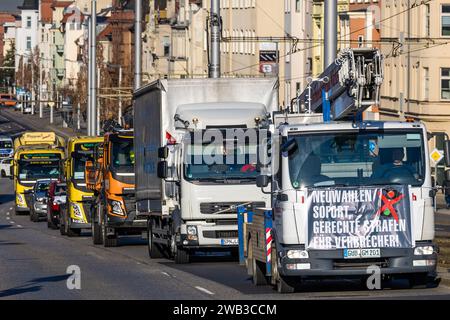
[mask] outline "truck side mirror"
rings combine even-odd
[[[169,150],[167,146],[162,147],[158,148],[158,157],[162,159],[166,159],[167,158],[169,154]]]
[[[158,178],[165,179],[168,177],[168,165],[167,161],[159,161],[157,165],[157,174]]]
[[[450,140],[445,140],[444,143],[444,150],[445,164],[447,167],[450,166]]]
[[[265,175],[258,175],[256,179],[256,183],[257,187],[263,188],[268,186],[270,181],[270,180],[269,176]]]

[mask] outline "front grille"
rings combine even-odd
[[[218,230],[212,231],[203,231],[203,237],[206,238],[212,238],[216,239],[221,238],[237,238],[238,236],[238,231],[234,230],[230,231]]]
[[[242,202],[222,202],[200,203],[200,212],[203,214],[217,214],[219,211],[219,214],[223,213],[224,214],[237,214],[237,208],[238,206],[248,202],[244,201]],[[253,211],[257,208],[266,206],[264,202],[253,202],[245,205],[246,210]]]
[[[370,266],[374,265],[380,267],[380,268],[384,268],[388,267],[389,263],[388,259],[386,258],[377,258],[373,259],[340,259],[334,260],[333,267],[340,270],[345,269],[366,269]]]

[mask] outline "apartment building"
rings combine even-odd
[[[383,22],[381,30],[381,37],[383,41],[382,49],[385,56],[385,77],[382,89],[382,101],[380,111],[382,119],[400,119],[411,118],[424,121],[429,131],[450,133],[450,57],[448,53],[450,49],[448,42],[450,38],[450,2],[442,0],[417,5],[408,10],[407,1],[382,1],[381,6],[381,18]]]
[[[12,14],[8,12],[0,12],[0,65],[3,65],[4,58],[9,49],[11,48],[14,41],[15,33],[15,25],[16,17]]]
[[[16,73],[22,60],[22,65],[28,61],[33,51],[36,47],[38,43],[38,28],[39,6],[39,0],[24,0],[22,5],[17,8],[20,10],[21,21],[20,26],[16,28],[16,32],[15,37],[16,41],[15,45],[16,53],[15,59]]]
[[[323,43],[324,37],[324,0],[313,0],[312,3],[313,8],[312,19],[313,36],[314,42],[312,46],[313,53],[312,68],[312,72],[313,76],[318,76],[324,71],[324,47]],[[347,30],[350,28],[347,14],[349,10],[349,0],[338,0],[338,24],[337,28],[338,34],[338,50],[348,46],[348,38],[349,34]]]

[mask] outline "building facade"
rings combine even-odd
[[[440,132],[450,134],[450,58],[448,54],[450,47],[447,43],[450,37],[450,3],[440,0],[421,4],[403,14],[398,14],[407,9],[406,2],[383,1],[381,5],[381,18],[385,20],[381,29],[381,37],[383,41],[382,50],[385,57],[385,76],[381,94],[382,100],[380,111],[382,119],[402,120],[409,118],[423,121],[430,132]]]
[[[18,7],[20,11],[21,21],[20,27],[16,28],[15,43],[16,55],[15,60],[16,72],[18,72],[21,59],[23,61],[22,65],[27,62],[30,58],[33,51],[36,47],[38,43],[38,29],[39,7],[39,0],[24,0],[22,6]]]

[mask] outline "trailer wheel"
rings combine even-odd
[[[99,205],[97,210],[91,208],[91,212],[92,212],[91,216],[93,217],[91,223],[92,236],[93,244],[95,245],[99,245],[103,244],[102,231],[102,229],[99,223],[99,219],[100,215],[98,212],[100,212],[100,207]]]
[[[175,245],[176,247],[174,255],[174,260],[176,264],[185,264],[189,263],[190,258],[189,251],[185,249],[183,249]]]
[[[147,226],[147,233],[148,249],[149,257],[152,259],[162,258],[164,257],[164,253],[160,245],[153,242],[153,231],[152,233],[153,228],[153,219],[148,219]]]
[[[291,283],[288,282],[287,279],[280,275],[278,271],[278,257],[275,245],[272,245],[271,256],[272,281],[271,281],[275,286],[278,293],[294,293],[295,291],[295,286]]]

